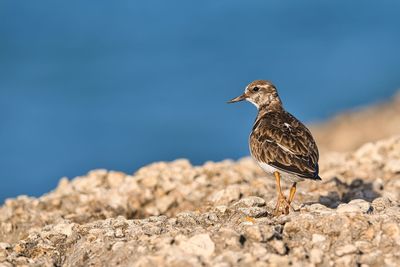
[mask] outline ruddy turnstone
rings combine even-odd
[[[317,146],[310,131],[297,119],[283,108],[281,100],[278,95],[276,87],[271,82],[263,80],[256,80],[251,83],[245,88],[245,92],[241,95],[229,101],[228,103],[233,103],[246,100],[254,104],[258,108],[258,113],[249,140],[250,151],[253,158],[265,172],[274,174],[276,182],[278,197],[274,213],[277,216],[281,214],[288,214],[296,191],[296,187],[297,183],[306,179],[317,180],[321,180],[318,174],[319,170],[318,164],[319,154]],[[282,193],[280,184],[281,176],[282,179],[293,183],[290,192],[288,199]],[[283,205],[283,211],[280,210]]]

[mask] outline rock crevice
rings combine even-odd
[[[193,166],[186,160],[156,163],[142,168],[132,175],[112,171],[96,170],[71,180],[63,178],[55,190],[39,198],[20,197],[7,200],[0,210],[0,266],[28,265],[37,266],[84,266],[88,265],[155,266],[266,266],[353,266],[357,265],[374,266],[395,266],[400,264],[400,204],[400,137],[395,137],[368,144],[351,153],[326,153],[321,160],[321,182],[308,181],[300,184],[294,204],[295,211],[286,216],[271,217],[276,198],[274,177],[266,176],[251,159],[246,158],[238,161],[208,162],[201,166]],[[289,184],[284,186],[287,194]]]

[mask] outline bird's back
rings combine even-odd
[[[258,116],[251,133],[249,142],[252,156],[260,163],[265,163],[275,168],[298,176],[302,178],[313,179],[321,179],[318,175],[319,170],[318,165],[319,154],[317,146],[311,133],[306,126],[289,113],[282,109],[282,110],[266,112]]]

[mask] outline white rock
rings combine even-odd
[[[275,240],[271,240],[269,243],[275,250],[278,254],[283,255],[286,253],[287,249],[284,242],[283,241],[274,239]]]
[[[216,204],[228,204],[233,201],[239,199],[240,194],[240,190],[239,186],[235,185],[230,185],[232,186],[229,186],[225,189],[218,191],[211,195],[209,198],[210,201]]]
[[[224,205],[218,205],[220,206],[216,206],[215,209],[220,212],[223,213],[225,213],[228,207]]]
[[[160,213],[164,213],[165,212],[172,206],[176,199],[169,195],[164,195],[166,196],[162,196],[156,203],[156,205]]]
[[[0,249],[4,249],[4,250],[12,247],[11,246],[9,243],[1,242],[0,243]]]
[[[354,213],[361,212],[359,208],[355,205],[344,204],[341,204],[337,207],[336,211],[339,213]]]
[[[361,199],[354,199],[349,202],[349,204],[358,206],[361,211],[365,213],[370,211],[371,209],[371,203],[370,203],[365,200]]]
[[[112,245],[112,251],[118,251],[122,249],[125,245],[127,243],[120,241],[117,242]]]
[[[356,199],[351,201],[347,204],[340,204],[337,209],[336,211],[339,213],[360,213],[358,212],[366,213],[370,211],[371,209],[371,204],[368,202],[364,200],[360,199]]]
[[[323,235],[317,234],[313,234],[312,237],[312,241],[315,245],[315,243],[324,242],[326,239],[327,238]]]
[[[125,178],[125,176],[127,175],[122,172],[110,171],[107,176],[107,180],[109,185],[114,188],[119,186],[120,185],[121,185]]]
[[[311,249],[310,254],[310,261],[315,264],[321,263],[323,258],[323,251],[321,249],[313,248],[315,249]]]
[[[332,213],[332,209],[329,208],[321,204],[317,203],[305,207],[306,211],[308,211],[313,213],[324,214],[328,214]]]
[[[121,228],[117,228],[115,231],[115,237],[120,238],[124,237],[124,233],[122,229]]]
[[[351,244],[347,244],[349,245],[346,245],[339,247],[335,250],[335,254],[338,256],[343,256],[343,255],[355,253],[357,251],[357,247]]]
[[[389,159],[389,160],[385,162],[384,170],[393,173],[400,173],[400,159]]]
[[[208,234],[199,234],[192,237],[188,240],[184,241],[180,244],[180,248],[187,253],[192,254],[199,256],[207,257],[211,256],[214,252],[215,248],[215,245]]]
[[[234,204],[235,206],[248,207],[258,207],[265,206],[266,204],[265,200],[262,198],[255,196],[249,196],[251,197],[247,197],[240,200]]]
[[[73,232],[73,228],[74,224],[72,223],[70,224],[58,224],[54,227],[54,231],[60,234],[66,235],[67,237],[71,236]]]

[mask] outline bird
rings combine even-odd
[[[277,200],[274,211],[274,216],[285,215],[289,214],[289,210],[293,210],[291,204],[295,197],[297,183],[306,180],[320,180],[318,160],[319,160],[319,153],[317,145],[309,129],[295,117],[284,109],[283,105],[276,88],[271,81],[264,80],[256,80],[247,85],[243,94],[235,98],[231,99],[228,103],[235,103],[245,100],[253,104],[257,107],[258,111],[249,139],[249,147],[251,156],[265,172],[271,174],[275,177],[277,194]],[[281,188],[281,179],[292,183],[288,198],[285,197]]]

